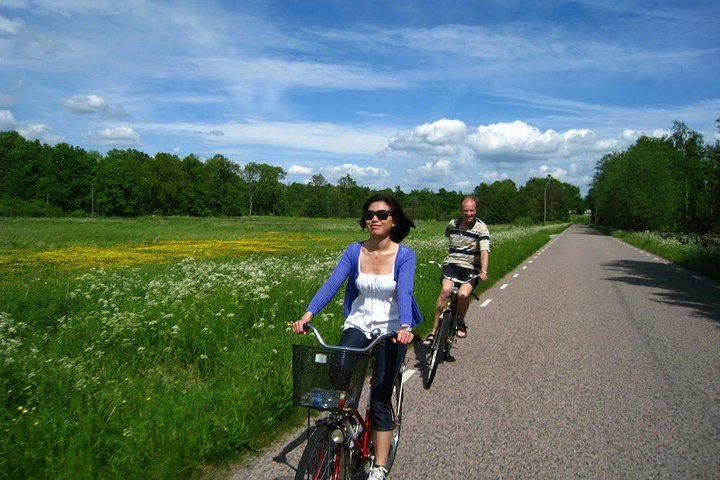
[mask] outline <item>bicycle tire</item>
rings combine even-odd
[[[451,355],[450,353],[454,344],[456,336],[457,320],[458,318],[457,311],[453,309],[454,310],[446,312],[450,315],[448,325],[449,323],[448,331],[445,342],[445,348],[444,359],[447,360]]]
[[[387,470],[390,471],[396,457],[398,448],[399,446],[402,422],[402,411],[404,396],[404,389],[403,376],[405,369],[405,364],[403,363],[396,379],[391,399],[394,425],[392,438],[386,466]]]
[[[446,309],[441,316],[437,333],[432,346],[432,351],[431,351],[427,377],[424,382],[424,389],[430,389],[434,379],[438,366],[445,358],[445,348],[447,341],[452,318],[450,317],[451,311]]]
[[[315,479],[320,480],[345,480],[351,478],[348,466],[348,454],[345,442],[337,444],[331,438],[332,432],[336,430],[335,426],[320,424],[311,436],[299,462],[295,477],[295,480]]]

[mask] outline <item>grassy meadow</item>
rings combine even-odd
[[[349,242],[367,237],[355,220],[280,218],[170,218],[148,217],[136,219],[30,219],[0,218],[0,418],[0,479],[201,478],[206,465],[221,465],[267,445],[279,433],[303,422],[305,411],[291,405],[290,345],[313,340],[291,334],[286,324],[298,318]],[[437,268],[427,262],[445,256],[444,222],[420,222],[406,241],[418,255],[415,293],[427,320],[419,333],[431,328],[431,315],[438,286]],[[522,228],[490,226],[493,239],[490,267],[491,282],[503,276],[564,228],[565,224]],[[315,321],[332,341],[340,335],[342,294]]]

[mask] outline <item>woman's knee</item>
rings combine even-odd
[[[392,430],[393,427],[392,422],[392,407],[390,401],[371,400],[370,404],[373,417],[372,422],[373,428],[378,431],[383,431]]]

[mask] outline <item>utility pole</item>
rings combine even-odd
[[[546,225],[547,213],[547,190],[548,184],[551,178],[551,174],[548,174],[546,180],[544,191],[544,218],[543,225]]]

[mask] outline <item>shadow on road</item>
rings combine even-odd
[[[685,306],[691,309],[696,317],[708,319],[720,324],[720,284],[706,278],[698,279],[688,271],[681,270],[673,264],[632,260],[622,260],[603,264],[608,268],[623,274],[607,280],[629,283],[629,284],[656,288],[660,291],[654,295],[657,301],[668,304]]]
[[[285,445],[277,455],[273,457],[273,462],[284,464],[294,471],[296,470],[296,466],[289,463],[287,456],[288,454],[297,448],[304,445],[315,430],[316,426],[312,425],[304,430],[300,434]]]
[[[421,339],[419,339],[413,343],[414,364],[408,357],[408,366],[412,368],[416,368],[420,374],[423,384],[426,385],[429,371],[428,368],[428,361],[431,350],[430,348],[424,346]]]
[[[599,236],[609,236],[603,232],[588,225],[582,224],[584,225],[573,225],[573,227],[581,227],[579,228],[573,228],[571,233],[576,234],[592,235]]]

